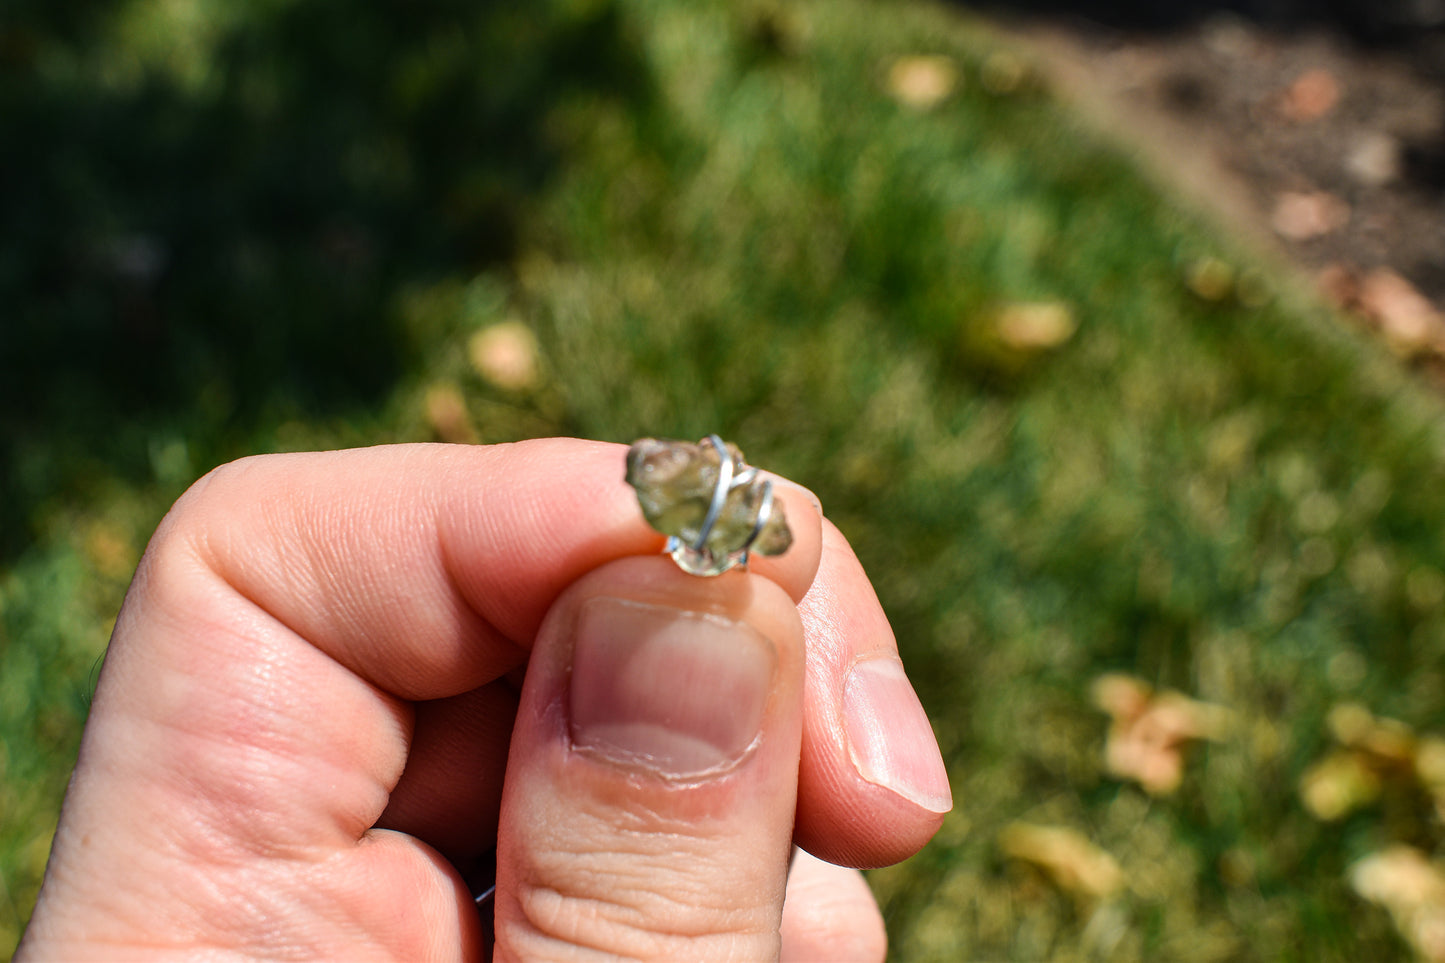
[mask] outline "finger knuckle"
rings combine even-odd
[[[580,947],[619,958],[669,960],[767,959],[776,956],[778,942],[777,921],[764,919],[758,908],[724,904],[710,887],[645,867],[610,867],[604,874],[576,864],[563,878],[522,884],[515,891],[517,913],[511,927],[498,927],[498,946],[508,945],[518,959],[548,959]]]

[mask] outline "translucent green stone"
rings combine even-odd
[[[721,463],[718,451],[709,440],[693,443],[644,438],[633,444],[627,455],[626,481],[635,489],[644,517],[653,528],[670,537],[671,555],[684,570],[696,575],[717,575],[745,561],[750,551],[770,557],[784,553],[793,542],[780,500],[774,498],[769,515],[757,536],[749,546],[764,501],[767,482],[747,466],[737,446],[725,444],[734,479],[715,523],[700,547],[697,543],[718,487]]]

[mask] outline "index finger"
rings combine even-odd
[[[660,551],[664,540],[647,526],[623,477],[624,446],[571,439],[544,439],[489,447],[418,445],[245,459],[215,470],[183,498],[171,515],[189,520],[185,535],[203,561],[244,597],[342,664],[387,691],[410,700],[435,699],[468,691],[521,665],[544,614],[564,587],[611,559]],[[811,504],[794,489],[779,487],[796,541],[788,554],[752,564],[799,601],[813,580],[821,550],[820,520]]]

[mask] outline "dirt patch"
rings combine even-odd
[[[1004,25],[1030,47],[1057,87],[1124,142],[1135,145],[1143,160],[1206,209],[1318,278],[1326,294],[1379,327],[1401,352],[1437,369],[1445,362],[1445,32],[1420,30],[1386,43],[1363,43],[1336,25],[1316,24],[1291,29],[1271,28],[1232,13],[1218,13],[1162,30],[1129,29],[1071,17],[1005,16]]]

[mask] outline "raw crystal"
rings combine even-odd
[[[632,445],[627,455],[626,481],[636,490],[643,515],[652,527],[670,537],[669,551],[680,566],[693,575],[717,575],[745,561],[750,551],[767,556],[781,555],[793,543],[780,500],[774,499],[770,515],[755,540],[749,545],[762,505],[767,482],[747,466],[740,451],[731,442],[724,445],[732,466],[734,483],[729,490],[721,512],[700,548],[696,545],[717,488],[721,464],[718,451],[709,440],[693,443],[643,438]]]

